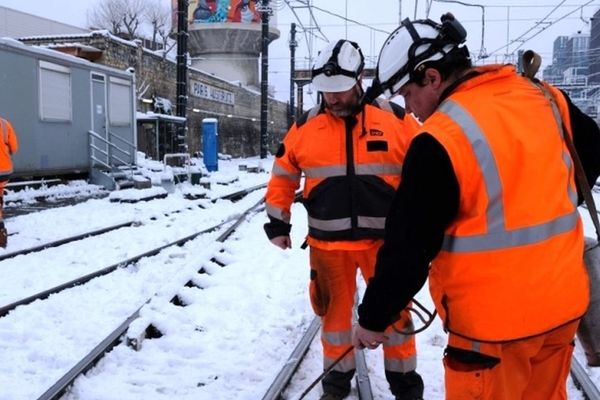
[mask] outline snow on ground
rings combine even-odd
[[[143,340],[138,351],[123,344],[116,347],[84,376],[79,378],[64,399],[73,400],[137,400],[141,399],[260,400],[313,319],[307,293],[309,275],[308,252],[299,248],[306,234],[306,214],[300,204],[293,205],[292,231],[293,249],[283,251],[270,244],[263,233],[264,213],[250,215],[225,244],[214,242],[220,231],[199,237],[181,247],[173,246],[154,256],[83,286],[59,293],[42,302],[18,308],[0,320],[0,400],[35,400],[126,318],[141,306],[140,315],[130,328],[128,337],[139,338],[150,323],[162,333],[161,338]],[[164,245],[238,215],[240,206],[248,208],[264,196],[264,190],[257,191],[235,205],[227,200],[211,201],[215,197],[267,182],[268,173],[250,173],[239,170],[239,164],[257,165],[260,160],[220,159],[219,170],[207,177],[211,184],[206,199],[189,200],[184,194],[195,187],[181,183],[166,198],[133,204],[112,202],[108,198],[94,199],[78,204],[10,218],[6,222],[10,235],[8,248],[0,251],[0,255],[124,222],[133,222],[132,226],[60,247],[0,261],[0,306],[143,252],[158,245]],[[441,362],[446,337],[437,318],[430,328],[417,336],[419,370],[425,381],[425,399],[443,400],[443,370]],[[299,395],[321,372],[321,351],[317,338],[286,396],[290,398]],[[383,374],[382,351],[378,349],[365,352],[375,399],[391,399]],[[416,297],[431,308],[426,286]],[[570,381],[569,400],[583,399]],[[316,387],[305,399],[312,400],[319,398],[321,387]],[[169,301],[176,295],[188,306],[180,308]],[[261,161],[261,167],[270,172],[272,159]],[[593,380],[600,383],[600,370],[593,369]],[[190,281],[204,289],[184,286]],[[210,260],[216,258],[227,266],[222,267]],[[588,219],[584,217],[587,231],[592,232]],[[358,398],[354,388],[350,398]]]

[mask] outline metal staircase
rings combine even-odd
[[[108,131],[107,138],[91,130],[87,132],[89,133],[90,158],[90,182],[102,186],[109,190],[116,190],[134,187],[134,176],[139,173],[135,164],[136,146],[132,143]]]

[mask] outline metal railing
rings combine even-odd
[[[189,153],[168,153],[164,155],[163,160],[164,165],[166,166],[170,165],[167,160],[174,159],[182,159],[182,165],[185,169],[185,172],[187,176],[188,182],[191,182],[191,171],[190,167],[191,163],[191,159]]]
[[[88,133],[90,137],[89,143],[90,149],[90,160],[91,168],[98,166],[104,167],[110,171],[114,170],[119,166],[131,165],[134,161],[134,156],[136,149],[135,144],[109,131],[108,134],[108,139],[103,137],[96,132],[89,130]],[[125,149],[114,143],[115,139],[125,145]],[[95,139],[101,144],[105,145],[106,149],[104,149],[95,144]],[[99,152],[101,156],[97,156]],[[132,171],[129,172],[132,176]]]

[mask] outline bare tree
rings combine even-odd
[[[123,28],[124,2],[123,0],[100,0],[87,12],[88,22],[92,28],[105,29],[116,35],[121,35]]]
[[[152,31],[152,43],[156,44],[159,38],[163,49],[167,48],[169,38],[174,29],[171,25],[171,10],[162,0],[154,0],[146,4],[145,17],[146,22],[150,24]]]
[[[143,21],[143,18],[147,5],[144,0],[122,0],[125,4],[125,12],[123,18],[123,24],[126,30],[129,39],[132,39],[138,37],[138,30]]]
[[[91,26],[108,30],[113,34],[131,39],[136,38],[140,27],[143,21],[143,17],[146,7],[144,0],[99,0],[88,13],[88,20]]]

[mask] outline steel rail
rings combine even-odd
[[[135,224],[135,220],[112,226],[99,229],[94,231],[88,232],[46,243],[33,247],[0,255],[0,261],[22,255],[24,255],[63,245],[75,241],[99,235],[125,227],[131,226]],[[262,184],[228,194],[212,199],[212,203],[218,200],[227,200],[236,201],[242,198],[252,192],[266,187],[266,184]],[[197,206],[202,207],[202,204],[197,204]],[[179,211],[174,211],[171,213],[176,213]]]
[[[321,325],[320,318],[315,317],[300,340],[284,365],[264,395],[262,400],[276,400],[281,399],[283,392],[289,384],[293,376],[296,372],[309,349],[311,343],[319,330]]]
[[[586,400],[600,400],[600,392],[598,388],[592,381],[589,376],[586,372],[584,368],[575,357],[572,357],[571,368],[571,375],[574,381],[576,387],[578,387],[583,393]]]
[[[132,314],[115,330],[103,340],[87,355],[45,392],[37,400],[58,400],[73,383],[75,379],[89,370],[109,351],[122,341],[122,337],[126,332],[133,321],[138,318],[141,309],[153,299],[150,298]],[[180,245],[200,235],[219,228],[232,220],[228,220],[216,226],[207,229],[161,247],[151,252],[157,253],[164,248],[176,245]],[[265,199],[262,199],[236,218],[243,221],[250,212],[258,207]],[[230,236],[234,231],[230,229],[218,237],[217,241],[224,242],[222,238]],[[235,226],[239,225],[236,220]]]
[[[118,268],[127,266],[135,263],[143,258],[153,256],[165,249],[176,245],[180,246],[198,236],[214,231],[231,222],[231,218],[214,226],[161,246],[132,257],[128,259],[109,266],[57,286],[46,290],[4,306],[0,307],[0,318],[4,316],[17,307],[21,305],[25,305],[31,303],[36,300],[42,300],[47,298],[51,295],[66,289],[84,284],[95,278],[111,273]]]
[[[97,230],[88,232],[46,243],[29,248],[4,254],[0,256],[0,261],[18,256],[41,251],[46,249],[63,245],[67,243],[90,237],[101,235],[105,233],[125,227],[129,227],[135,224],[135,221],[129,221],[112,226],[101,228]]]

